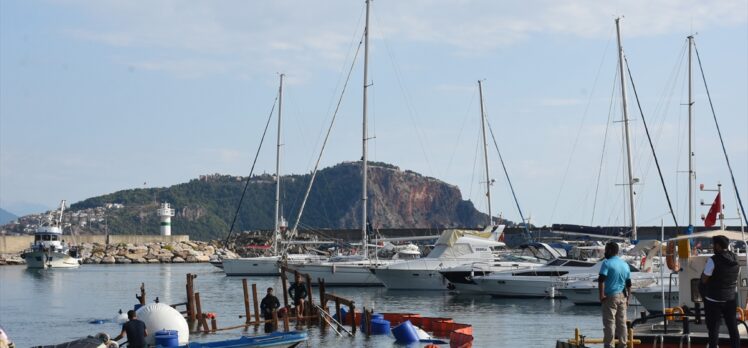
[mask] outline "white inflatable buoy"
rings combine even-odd
[[[146,344],[152,345],[155,344],[155,332],[162,330],[174,330],[178,332],[178,342],[180,345],[187,344],[189,340],[189,328],[187,322],[179,311],[165,304],[159,303],[150,303],[139,308],[136,312],[137,318],[145,323],[147,330],[149,334],[146,338]]]

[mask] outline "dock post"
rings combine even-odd
[[[245,310],[245,324],[250,324],[251,320],[249,304],[249,299],[247,279],[242,279],[243,290],[243,294]]]
[[[287,270],[285,266],[281,266],[281,277],[283,294],[284,302],[284,307],[288,307],[289,306],[288,297],[288,289],[286,273]]]
[[[260,318],[258,301],[257,288],[256,284],[252,283],[252,293],[254,309],[254,314],[256,326],[259,325]],[[249,313],[247,313],[248,318],[249,317]]]
[[[308,274],[306,274],[306,285],[308,289],[307,293],[308,295],[308,299],[307,301],[308,305],[304,307],[304,316],[307,317],[312,315],[313,313],[313,304],[314,306],[313,297],[312,287],[311,276]]]
[[[335,302],[335,309],[338,320],[339,323],[344,324],[344,319],[342,315],[340,303],[338,299],[336,297]],[[340,327],[337,328],[340,329]]]
[[[272,322],[273,332],[277,331],[278,329],[278,313],[276,309],[273,309],[272,312]]]
[[[204,333],[208,333],[209,329],[205,316],[202,312],[200,297],[200,293],[198,292],[194,294],[196,303],[197,311],[197,316],[199,323],[198,328],[198,330],[201,325],[203,327],[203,331]]]
[[[371,334],[371,322],[373,314],[373,309],[368,310],[364,307],[363,309],[364,317],[363,319],[365,323],[366,335],[367,337],[372,335]]]
[[[188,318],[190,322],[194,322],[196,319],[195,296],[194,289],[194,278],[196,278],[196,275],[189,273],[187,275],[187,282],[186,286],[187,296],[187,302]]]
[[[284,316],[283,315],[284,331],[287,332],[288,332],[290,327],[290,320],[289,316],[290,312],[288,310]]]
[[[212,318],[211,316],[211,332],[214,333],[217,331],[217,321],[214,315]]]
[[[146,301],[146,293],[144,283],[141,283],[140,290],[140,296],[135,295],[137,296],[136,297],[139,301],[141,305],[145,305]]]
[[[352,334],[354,334],[355,336],[357,326],[356,323],[356,319],[355,321],[356,315],[355,308],[355,304],[352,300],[350,306],[350,312],[348,313],[350,316],[351,320]]]

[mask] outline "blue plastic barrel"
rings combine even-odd
[[[341,308],[340,312],[343,318],[347,318],[347,311],[345,307],[341,307]],[[340,322],[341,323],[343,323],[343,319],[342,321],[338,316],[336,312],[333,316],[333,319]]]
[[[419,340],[417,333],[412,323],[408,320],[393,328],[392,329],[392,333],[395,338],[397,342],[409,344],[410,343],[418,342]],[[372,323],[372,329],[374,326]]]
[[[373,313],[371,319],[372,321],[376,320],[380,320],[380,321],[384,320],[384,316],[383,315],[378,313]],[[365,332],[366,330],[366,321],[362,319],[360,324],[360,328],[362,332]],[[389,333],[389,326],[388,328],[386,333]],[[373,331],[372,329],[372,334],[374,334]],[[373,327],[375,326],[373,325],[372,325]]]
[[[165,347],[179,347],[178,338],[178,331],[174,330],[161,330],[156,332],[155,333],[155,342],[156,346]]]
[[[371,334],[374,335],[386,335],[390,333],[390,322],[386,320],[382,319],[372,319],[371,322]]]

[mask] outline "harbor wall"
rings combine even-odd
[[[165,243],[174,242],[182,242],[189,241],[189,235],[173,235],[169,236],[153,235],[109,235],[109,244],[116,244],[122,243],[131,244],[139,244],[165,242]],[[28,248],[35,238],[32,234],[28,236],[0,236],[0,254],[5,254],[18,253]],[[70,235],[64,235],[62,238],[69,242],[75,241],[77,244],[90,243],[106,244],[106,235],[91,235],[75,236],[74,241]]]

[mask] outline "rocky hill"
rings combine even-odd
[[[228,232],[247,179],[243,177],[213,174],[169,187],[125,190],[84,200],[71,205],[63,220],[69,228],[80,234],[98,234],[106,231],[117,234],[159,234],[159,223],[156,211],[160,202],[169,202],[176,211],[176,215],[172,220],[172,234],[189,234],[192,239],[207,240],[225,237]],[[476,227],[486,224],[487,216],[475,209],[472,202],[463,200],[457,187],[438,180],[382,163],[369,163],[369,220],[375,228],[411,228]],[[304,211],[300,226],[306,229],[339,229],[356,228],[361,225],[361,175],[360,162],[347,162],[319,171]],[[235,231],[273,229],[275,187],[273,175],[263,174],[251,178],[236,221]],[[296,216],[311,176],[307,174],[282,176],[282,213],[291,225]],[[5,233],[33,231],[33,227],[20,218],[17,224],[2,226]],[[38,224],[39,218],[25,219]]]

